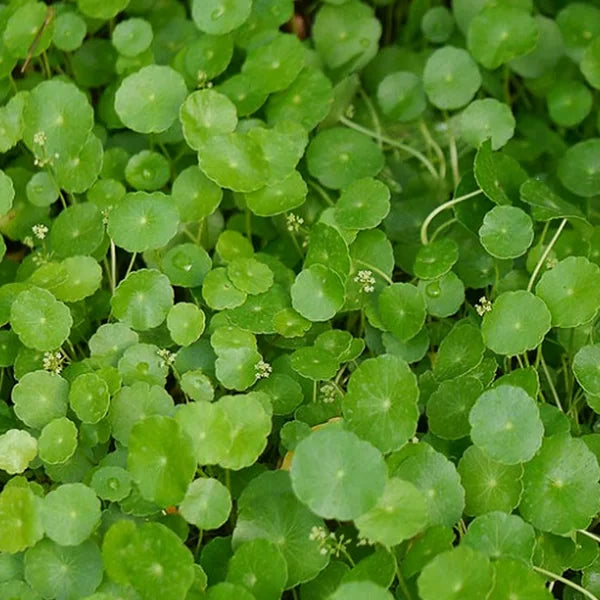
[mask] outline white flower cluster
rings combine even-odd
[[[45,239],[46,236],[49,230],[47,226],[43,224],[37,224],[32,226],[32,231],[34,235],[37,239],[41,240]]]
[[[49,371],[56,374],[60,374],[62,372],[66,358],[59,350],[54,352],[45,352],[43,356],[42,362],[42,366],[44,370]]]
[[[484,295],[475,306],[475,309],[478,315],[481,316],[485,315],[485,313],[492,311],[492,304],[490,300],[489,301]]]
[[[167,349],[160,349],[156,352],[162,360],[161,363],[161,367],[171,367],[174,363],[176,359],[176,354],[172,352]]]
[[[375,285],[376,281],[371,270],[360,270],[354,278],[354,281],[360,285],[360,291],[364,293],[372,293],[375,289]]]
[[[299,231],[301,227],[304,223],[304,219],[301,217],[293,213],[289,213],[286,217],[287,228],[289,232],[296,233]]]
[[[256,368],[256,375],[257,379],[264,379],[270,376],[272,372],[272,368],[270,364],[262,360],[260,360],[256,365],[255,370]]]
[[[41,146],[45,146],[45,145],[47,141],[47,136],[44,131],[39,131],[34,134],[33,139],[34,144]]]
[[[326,404],[330,404],[336,401],[337,393],[336,386],[331,383],[326,383],[320,387],[320,391],[322,395],[322,402]]]
[[[322,555],[326,555],[328,554],[336,557],[347,553],[347,546],[350,544],[351,540],[346,538],[344,534],[340,534],[339,538],[334,532],[327,532],[325,528],[320,526],[313,526],[310,531],[309,540],[318,542],[320,547],[319,550]]]

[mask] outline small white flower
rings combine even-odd
[[[288,231],[293,233],[297,233],[300,229],[304,222],[303,218],[293,213],[291,213],[286,216],[287,227]]]
[[[33,139],[34,144],[41,146],[45,145],[47,141],[47,137],[44,131],[39,131],[34,134]]]
[[[336,387],[330,383],[326,383],[320,387],[320,391],[322,395],[322,403],[329,404],[335,402],[337,394]]]
[[[485,315],[485,313],[492,311],[492,304],[490,300],[489,301],[484,295],[475,306],[475,309],[478,315],[481,316]]]
[[[44,370],[52,372],[59,375],[62,371],[66,357],[59,351],[55,352],[45,352],[42,361],[42,365]]]
[[[32,227],[32,231],[34,235],[37,239],[41,240],[45,239],[46,236],[49,230],[47,226],[43,224],[37,224]]]
[[[167,349],[160,349],[156,352],[162,360],[161,363],[161,367],[171,367],[174,363],[176,359],[176,354],[172,352]]]
[[[354,278],[355,282],[360,284],[360,291],[363,293],[372,293],[375,289],[374,284],[375,286],[376,281],[371,270],[360,270]]]
[[[256,371],[256,375],[257,379],[264,379],[270,376],[272,372],[272,368],[270,364],[262,360],[260,360],[256,365],[255,369]]]
[[[25,236],[22,241],[24,245],[28,246],[29,248],[33,248],[34,246],[34,241],[32,237],[30,236]]]

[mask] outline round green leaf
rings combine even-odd
[[[29,486],[13,486],[4,488],[0,494],[0,551],[13,554],[24,551],[28,547],[34,546],[44,536],[44,528],[41,521],[41,500],[33,492]]]
[[[525,10],[510,6],[487,6],[472,19],[468,32],[467,40],[469,52],[486,68],[492,70],[520,56],[528,54],[535,48],[538,38],[538,30],[536,20]]]
[[[423,75],[423,82],[425,91],[431,103],[439,109],[457,109],[463,107],[471,101],[481,84],[482,80],[478,67],[467,51],[451,46],[446,46],[435,51],[427,61]]]
[[[202,285],[202,295],[208,306],[213,309],[217,310],[221,310],[229,308],[234,308],[243,304],[247,298],[247,294],[237,289],[229,279],[225,268],[216,268],[207,273]]]
[[[413,537],[427,526],[429,519],[428,508],[423,493],[410,483],[394,477],[388,480],[383,494],[374,508],[355,519],[355,523],[362,537],[389,547],[395,546],[405,540]]]
[[[407,283],[394,283],[384,288],[378,298],[378,310],[381,321],[386,330],[391,331],[399,341],[407,341],[416,335],[421,329],[425,321],[426,312],[425,301],[415,285]]]
[[[308,189],[306,184],[300,173],[294,170],[285,179],[268,185],[254,192],[245,195],[248,208],[255,214],[263,217],[276,215],[293,210],[304,203]]]
[[[554,268],[544,272],[536,287],[536,293],[546,304],[552,316],[552,325],[556,327],[576,327],[592,319],[600,307],[600,268],[595,263],[591,263],[587,258],[579,256],[571,256],[559,262]]]
[[[562,184],[570,191],[579,196],[590,197],[600,194],[600,138],[591,138],[573,145],[568,148],[560,160],[558,166],[558,176]]]
[[[427,564],[419,576],[418,581],[419,594],[423,600],[480,600],[487,597],[493,583],[493,574],[492,567],[487,557],[466,545],[462,545],[437,555],[432,561]]]
[[[505,292],[499,295],[493,305],[491,311],[486,313],[483,319],[481,331],[485,345],[496,353],[511,356],[524,353],[537,347],[551,328],[551,314],[543,300],[524,290]]]
[[[404,71],[398,71],[388,75],[382,80],[377,89],[377,100],[384,114],[392,120],[403,122],[410,121],[420,116],[426,108],[426,100],[422,80],[412,72]]]
[[[454,19],[450,11],[444,6],[435,6],[426,11],[421,20],[421,30],[426,38],[431,42],[436,43],[444,43],[451,35],[454,28]]]
[[[108,224],[108,233],[114,241],[116,245],[125,249],[130,252],[141,252],[165,246],[176,234],[179,221],[179,216],[177,210],[165,194],[158,192],[149,193],[143,192],[128,193],[123,200],[109,213]]]
[[[167,324],[171,337],[175,343],[184,346],[188,346],[197,340],[202,335],[205,325],[205,316],[202,310],[194,304],[181,302],[172,306],[167,316]]]
[[[190,484],[180,505],[180,514],[190,523],[204,530],[217,529],[227,521],[232,507],[230,494],[227,488],[216,479],[208,478],[201,478],[195,480]]]
[[[98,524],[101,516],[101,507],[100,502],[92,489],[81,483],[68,483],[60,486],[47,494],[43,502],[42,518],[46,535],[53,541],[62,546],[75,546],[84,542],[91,534]]]
[[[159,506],[164,507],[179,503],[183,498],[196,470],[196,463],[191,440],[175,420],[164,416],[151,416],[133,426],[129,439],[128,468],[134,481],[139,487],[143,497]]]
[[[145,150],[143,150],[130,158],[125,168],[125,177],[127,181],[134,189],[138,190],[151,191],[158,190],[166,185],[170,177],[170,168],[167,160],[161,153]]]
[[[65,416],[67,411],[69,386],[66,380],[56,374],[40,370],[26,373],[12,389],[12,399],[16,416],[28,426],[39,430],[56,418]]]
[[[559,81],[550,89],[546,98],[549,113],[552,120],[558,125],[562,127],[574,127],[580,124],[588,115],[592,109],[593,97],[591,92],[585,84],[578,81]]]
[[[588,82],[593,88],[600,89],[600,40],[597,38],[591,42],[584,51],[580,66],[581,71]]]
[[[69,335],[73,321],[69,308],[64,304],[56,299],[50,292],[39,288],[32,288],[19,293],[12,305],[10,315],[10,322],[14,332],[18,335],[20,340],[25,346],[42,351],[54,350],[62,345]]]
[[[227,96],[211,89],[205,89],[194,92],[188,96],[182,105],[179,114],[185,140],[192,149],[199,150],[206,144],[211,136],[225,134],[233,132],[237,125],[236,107]]]
[[[99,4],[96,0],[77,0],[77,5],[80,11],[89,18],[107,20],[113,18],[129,4],[128,0],[108,0]]]
[[[42,430],[38,441],[39,445],[39,455],[41,460],[49,464],[59,464],[64,463],[72,457],[77,447],[77,439],[78,433],[76,425],[70,420],[65,417],[61,417],[50,421]]]
[[[484,451],[477,446],[469,446],[458,463],[458,469],[465,492],[466,505],[464,512],[470,516],[483,514],[497,510],[509,513],[518,505],[522,491],[522,477],[523,469],[521,465],[504,465],[491,459]]]
[[[332,379],[339,369],[339,361],[325,349],[317,347],[303,347],[295,351],[292,356],[290,364],[293,369],[302,376],[315,381]]]
[[[245,22],[250,15],[252,6],[251,0],[193,0],[192,5],[192,17],[196,25],[200,30],[213,35],[219,35],[227,33],[237,28]]]
[[[444,238],[443,239],[434,241],[420,248],[416,256],[413,269],[416,276],[422,279],[437,279],[449,272],[458,259],[458,246],[451,238]]]
[[[314,137],[308,148],[306,157],[308,169],[311,175],[315,177],[325,186],[334,189],[342,189],[358,179],[375,176],[383,169],[384,159],[383,154],[375,142],[359,132],[347,128],[335,127],[320,132]]]
[[[513,515],[502,512],[496,511],[477,517],[471,522],[462,542],[493,559],[498,559],[502,557],[508,557],[520,560],[526,563],[530,563],[533,555],[536,537],[534,528],[517,515]]]
[[[227,581],[245,587],[258,600],[275,600],[281,597],[288,577],[286,561],[279,548],[276,544],[268,540],[258,538],[241,544],[230,559],[227,572]]]
[[[38,441],[26,431],[18,429],[9,429],[0,436],[0,468],[10,474],[22,473],[26,469],[36,456],[38,452]]]
[[[486,600],[504,600],[512,596],[517,598],[521,597],[530,600],[552,600],[553,596],[546,586],[544,579],[532,571],[529,566],[518,560],[507,558],[501,558],[494,562],[492,566],[494,570],[494,585],[490,594]]]
[[[83,373],[75,378],[72,382],[69,394],[69,402],[71,407],[77,416],[82,422],[91,424],[99,422],[107,413],[110,405],[110,397],[108,385],[104,379],[95,373]]]
[[[247,135],[233,132],[225,135],[214,136],[210,138],[210,142],[205,143],[199,148],[198,159],[200,167],[207,177],[222,187],[231,189],[238,192],[250,192],[255,191],[265,186],[268,180],[268,166],[260,147],[256,141]]]
[[[366,360],[352,373],[342,405],[344,418],[348,428],[362,438],[368,441],[385,453],[399,449],[415,434],[419,412],[417,405],[418,395],[417,380],[405,361],[398,357],[390,355],[383,355],[376,358]]]
[[[333,317],[342,306],[344,301],[344,286],[338,275],[326,266],[319,264],[313,264],[301,271],[297,276],[291,288],[292,307],[304,317],[312,321],[326,321]]]
[[[177,117],[179,109],[188,93],[182,76],[170,67],[161,65],[147,65],[124,79],[115,94],[115,109],[122,122],[132,130],[141,133],[159,133],[168,129]]]
[[[220,204],[223,194],[222,189],[203,174],[199,167],[193,165],[179,172],[172,186],[172,199],[178,210],[181,222],[191,222],[198,221],[212,214]]]
[[[131,476],[127,470],[117,466],[103,466],[95,470],[90,483],[91,487],[101,499],[116,502],[125,499],[130,493],[132,488],[131,481]]]
[[[374,507],[384,491],[386,475],[386,467],[380,452],[368,443],[361,440],[351,432],[326,428],[312,434],[300,442],[295,451],[291,469],[291,481],[295,493],[314,513],[325,518],[344,520],[353,519],[365,513]]]
[[[4,44],[12,55],[19,58],[26,58],[29,52],[32,56],[38,56],[47,49],[51,42],[54,24],[51,20],[46,24],[48,7],[42,2],[30,2],[13,8],[5,26],[3,37]],[[35,45],[33,40],[38,41]]]
[[[273,273],[267,265],[253,258],[239,257],[228,263],[227,268],[227,275],[231,282],[240,290],[248,294],[259,294],[267,291],[273,284]]]
[[[456,313],[463,304],[465,296],[465,287],[462,281],[453,271],[450,271],[440,278],[430,281],[419,281],[418,288],[425,301],[428,313],[433,316],[440,317],[447,317]]]
[[[377,227],[390,211],[390,192],[388,187],[383,183],[372,178],[363,178],[352,182],[343,190],[339,199],[334,208],[335,221],[343,228],[356,230]]]
[[[566,52],[576,63],[580,62],[585,50],[593,39],[600,35],[600,9],[593,5],[580,2],[574,2],[566,5],[556,16],[556,21],[560,29]]]
[[[482,225],[479,230],[479,237],[482,245],[490,255],[502,259],[515,258],[524,254],[532,243],[534,236],[533,223],[530,217],[521,209],[511,206],[497,206],[485,214]]]
[[[95,542],[88,540],[77,546],[68,546],[60,545],[48,539],[44,539],[34,547],[29,549],[25,555],[25,581],[44,598],[63,598],[67,600],[74,600],[91,594],[96,590],[103,578],[103,570],[102,557],[99,549]]]
[[[156,327],[164,321],[173,304],[173,290],[166,276],[153,269],[142,269],[131,273],[118,285],[111,299],[112,310],[115,317],[135,329],[141,331]]]
[[[80,47],[87,33],[87,26],[85,20],[79,15],[74,12],[66,12],[58,15],[55,19],[52,43],[59,49],[66,52],[72,52]]]
[[[486,391],[480,396],[470,412],[469,419],[472,428],[471,437],[474,443],[483,450],[493,459],[503,464],[516,464],[529,461],[540,448],[544,431],[537,404],[522,388],[508,385],[502,385]]]
[[[460,119],[461,135],[466,142],[476,148],[485,140],[491,138],[492,150],[497,150],[506,144],[513,136],[516,122],[509,106],[492,98],[472,101],[462,113]]]
[[[334,593],[328,596],[328,600],[360,600],[366,598],[370,600],[392,600],[393,597],[389,591],[371,581],[356,581],[344,583],[338,587]]]
[[[151,45],[153,38],[153,33],[151,24],[146,20],[139,18],[130,18],[118,23],[112,32],[111,39],[112,43],[120,54],[127,57],[131,57],[136,56],[146,51]]]
[[[200,246],[190,243],[184,243],[172,247],[163,257],[161,267],[163,271],[168,277],[172,285],[189,288],[201,285],[211,269],[212,262],[207,252]]]
[[[523,479],[524,488],[519,508],[521,515],[538,529],[561,535],[566,535],[575,529],[586,529],[600,508],[600,486],[598,482],[600,471],[595,455],[590,451],[583,440],[571,438],[567,435],[555,435],[544,440],[540,451],[531,461],[526,464]]]

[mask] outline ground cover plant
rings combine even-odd
[[[14,0],[0,4],[0,600],[278,600],[576,600],[600,598],[600,324],[600,139],[597,97],[600,86],[600,3],[551,0],[364,0],[191,0],[82,0],[51,3]]]

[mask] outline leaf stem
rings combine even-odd
[[[421,132],[425,140],[431,147],[438,158],[439,164],[439,178],[443,180],[446,176],[446,162],[444,154],[439,145],[434,139],[431,134],[424,120],[420,120],[419,127]]]
[[[600,536],[598,536],[586,530],[582,529],[575,530],[579,533],[588,537],[599,543],[600,543]]]
[[[420,161],[423,165],[435,179],[440,179],[439,175],[429,160],[420,152],[407,145],[397,141],[364,127],[345,117],[341,116],[339,120],[346,126],[386,144],[404,151],[415,158]]]
[[[550,577],[577,591],[583,595],[591,600],[600,600],[598,597],[579,585],[559,575],[545,569],[535,566],[531,567],[537,572],[548,577]]]
[[[396,561],[396,576],[398,580],[398,584],[406,600],[413,600],[412,595],[409,590],[402,574],[397,560]]]
[[[366,106],[369,113],[374,126],[375,132],[377,134],[376,141],[381,149],[383,145],[382,140],[382,133],[381,124],[378,116],[374,106],[368,95],[365,92],[362,87],[359,89],[359,93]]]
[[[429,214],[424,221],[421,227],[420,234],[421,244],[426,245],[429,243],[427,233],[427,229],[435,217],[443,211],[456,205],[464,201],[482,193],[480,189],[456,198],[454,198],[438,206],[431,212]]]
[[[354,259],[354,262],[358,263],[366,267],[370,270],[377,274],[388,283],[391,284],[390,285],[394,283],[392,279],[384,272],[378,268],[366,262],[359,259]]]
[[[309,178],[307,181],[309,186],[319,193],[319,194],[326,202],[330,206],[334,206],[334,202],[326,191],[318,184]]]
[[[549,386],[554,399],[556,404],[560,411],[564,413],[564,410],[561,403],[556,390],[547,366],[543,357],[543,356],[540,350],[540,361]]]
[[[114,291],[117,285],[117,281],[116,248],[114,242],[111,237],[110,244],[111,266],[111,272],[112,276],[111,278],[112,290]]]
[[[124,279],[126,279],[130,273],[134,265],[134,263],[137,257],[137,252],[133,252],[131,259],[124,277]]]
[[[564,218],[561,222],[557,230],[543,253],[539,259],[529,280],[527,288],[527,291],[530,292],[533,286],[535,280],[544,263],[566,224],[568,219]]]

